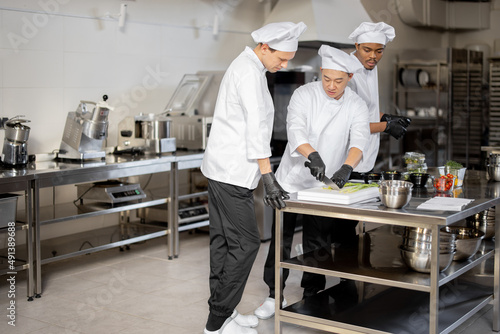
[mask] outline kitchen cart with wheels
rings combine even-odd
[[[475,199],[460,211],[430,211],[420,210],[416,207],[437,194],[431,188],[425,193],[415,194],[408,205],[401,209],[390,209],[379,203],[373,203],[343,205],[304,201],[292,197],[285,208],[276,212],[276,252],[279,256],[276,262],[276,294],[275,333],[280,334],[282,323],[288,323],[336,333],[428,333],[433,334],[450,332],[488,304],[493,303],[493,331],[500,331],[499,305],[500,263],[499,251],[500,244],[494,240],[484,240],[477,254],[464,262],[453,261],[445,271],[439,271],[439,252],[432,252],[430,273],[414,272],[404,265],[399,254],[399,246],[402,241],[401,234],[405,227],[418,227],[430,229],[432,234],[432,249],[439,249],[439,234],[442,227],[461,223],[468,217],[500,204],[500,199],[497,195],[497,182],[487,182],[485,172],[468,171],[461,197]],[[359,234],[358,249],[343,250],[335,248],[307,253],[285,261],[282,252],[282,234],[283,216],[285,212],[349,219],[374,223],[378,228]],[[340,283],[282,309],[279,302],[283,292],[282,272],[284,268],[339,278]],[[496,236],[500,230],[499,224],[495,224]],[[495,210],[498,223],[499,210]],[[487,267],[493,267],[490,273]]]

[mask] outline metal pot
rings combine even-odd
[[[29,133],[31,128],[21,123],[28,122],[30,121],[25,120],[13,118],[13,119],[7,121],[5,127],[5,138],[10,141],[19,142],[23,143],[28,141]]]
[[[141,128],[141,137],[144,139],[154,140],[158,140],[164,138],[170,138],[170,131],[171,119],[167,117],[159,115],[150,115],[140,120]]]

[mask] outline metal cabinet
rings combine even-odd
[[[432,232],[432,249],[439,249],[439,232],[441,228],[458,222],[476,213],[500,204],[500,199],[492,194],[496,191],[494,183],[488,183],[484,172],[478,172],[474,178],[469,178],[463,189],[464,196],[475,200],[460,212],[438,211],[422,211],[415,208],[433,195],[433,191],[427,196],[413,197],[408,206],[399,210],[390,209],[378,204],[356,204],[348,206],[301,201],[294,199],[287,201],[287,207],[276,213],[276,254],[280,254],[276,266],[276,296],[275,333],[281,333],[281,323],[285,322],[335,333],[449,333],[489,303],[493,303],[493,331],[500,330],[500,305],[499,294],[500,270],[499,243],[494,241],[484,242],[481,251],[465,262],[454,262],[447,270],[439,272],[439,252],[433,252],[431,258],[431,269],[429,274],[414,272],[398,262],[398,239],[393,237],[375,242],[375,238],[385,237],[406,226],[429,228]],[[357,253],[352,250],[342,252],[338,250],[306,254],[284,261],[282,254],[282,218],[284,211],[330,217],[338,217],[379,224],[380,228],[361,235]],[[312,296],[281,309],[280,298],[283,292],[282,272],[284,268],[292,270],[305,271],[340,278],[341,283]],[[474,270],[492,261],[494,265],[494,275],[485,278],[474,274]],[[379,257],[374,245],[382,245],[383,249]],[[496,224],[496,233],[500,233],[500,225]]]

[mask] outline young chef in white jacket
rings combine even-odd
[[[258,45],[253,50],[248,47],[231,63],[223,78],[216,103],[210,135],[201,168],[208,181],[210,233],[210,297],[208,301],[210,310],[204,334],[252,334],[258,332],[250,327],[258,326],[258,320],[254,315],[244,316],[237,313],[235,309],[241,299],[246,282],[259,248],[260,241],[254,208],[253,190],[257,187],[259,180],[262,176],[266,193],[265,200],[266,204],[279,209],[285,206],[284,200],[289,197],[276,180],[269,161],[271,155],[270,142],[273,128],[274,110],[273,102],[267,84],[266,71],[274,72],[287,67],[288,61],[294,57],[298,46],[298,38],[305,30],[307,26],[303,23],[282,22],[269,24],[253,32],[252,37]]]
[[[379,97],[377,64],[382,59],[386,45],[395,38],[395,31],[393,27],[383,22],[376,23],[366,22],[362,22],[351,34],[349,38],[355,42],[355,50],[351,55],[355,60],[360,62],[363,66],[363,70],[349,82],[349,87],[359,95],[368,105],[370,121],[370,129],[371,133],[369,145],[364,152],[362,161],[354,170],[352,178],[363,179],[362,174],[373,170],[379,149],[380,141],[380,133],[384,132],[389,134],[399,140],[406,132],[406,128],[410,125],[411,119],[406,117],[384,114],[379,111]]]
[[[276,174],[278,182],[289,193],[324,185],[319,179],[326,175],[331,178],[339,187],[343,187],[353,169],[361,159],[370,136],[367,104],[346,85],[362,69],[362,65],[343,51],[322,44],[318,52],[322,59],[321,81],[309,83],[298,88],[293,94],[288,108],[287,121],[287,132],[288,142]],[[274,316],[275,302],[274,269],[275,257],[274,236],[273,234],[264,271],[264,280],[270,289],[270,295],[254,312],[261,320]],[[295,226],[296,214],[284,213],[284,243],[283,258],[289,258]],[[304,237],[309,233],[307,229],[315,224],[315,217],[303,215]],[[308,250],[309,244],[308,240],[304,239],[304,253]],[[284,270],[284,282],[289,272]],[[281,303],[286,306],[286,300]]]

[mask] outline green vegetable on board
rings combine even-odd
[[[374,187],[379,187],[378,184],[374,183],[369,184],[359,183],[351,183],[349,182],[345,184],[345,186],[339,191],[342,193],[352,193],[361,190]]]

